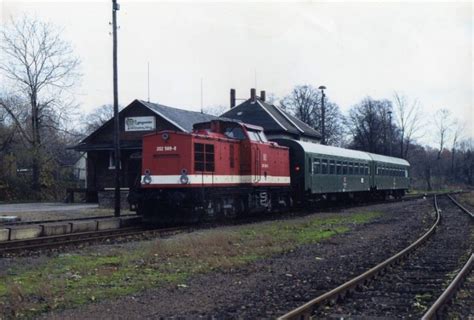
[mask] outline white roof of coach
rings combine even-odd
[[[335,156],[370,161],[372,160],[368,153],[360,151],[324,145],[307,142],[305,142],[298,140],[294,141],[299,144],[303,148],[305,152],[307,152],[325,155]]]
[[[398,165],[406,166],[410,166],[409,162],[403,159],[399,158],[392,157],[376,154],[369,153],[369,154],[375,162],[376,161],[381,162]]]
[[[364,160],[370,161],[372,160],[392,164],[406,166],[411,166],[406,160],[398,158],[365,152],[361,151],[329,146],[296,140],[293,141],[297,143],[303,148],[305,152],[334,156]]]

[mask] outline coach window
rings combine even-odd
[[[348,164],[348,175],[352,175],[353,173],[353,164],[354,163],[350,162]]]
[[[365,175],[368,175],[369,173],[369,168],[367,164],[364,165],[365,169]]]
[[[347,173],[347,162],[345,161],[343,162],[342,171],[343,175],[346,175]]]
[[[315,174],[319,174],[321,173],[320,164],[320,159],[315,158],[314,160],[313,158],[313,173]]]
[[[341,161],[337,161],[336,166],[336,174],[338,174],[338,175],[342,174],[342,165]]]
[[[359,173],[359,163],[354,163],[354,173],[355,175],[359,175],[360,171]]]
[[[334,160],[330,160],[329,163],[329,174],[335,174],[335,162]]]
[[[310,173],[311,175],[312,171],[312,162],[311,158],[308,158],[308,173]]]
[[[322,162],[322,174],[327,174],[328,172],[328,161],[327,159],[323,159]]]

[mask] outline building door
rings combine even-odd
[[[127,180],[127,187],[132,188],[140,185],[141,175],[141,162],[142,160],[140,151],[138,151],[130,154],[128,161]]]

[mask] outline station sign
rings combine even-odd
[[[155,130],[156,127],[155,118],[154,116],[142,116],[140,117],[126,117],[125,120],[125,131],[146,131]]]

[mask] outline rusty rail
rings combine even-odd
[[[474,255],[471,254],[470,258],[461,270],[447,288],[441,295],[424,315],[423,314],[422,320],[426,320],[435,319],[438,317],[440,312],[444,306],[453,296],[459,288],[464,280],[467,276],[471,270],[474,264]]]
[[[426,320],[435,319],[440,316],[440,312],[441,312],[444,306],[454,295],[460,287],[462,283],[467,276],[471,270],[474,264],[474,254],[471,254],[469,259],[461,270],[446,289],[435,302],[422,317],[422,320]],[[474,218],[474,214],[468,210],[452,197],[448,195],[452,202],[472,218]]]
[[[278,318],[280,320],[303,320],[310,319],[313,312],[316,308],[325,302],[338,299],[338,298],[343,296],[347,291],[355,289],[358,286],[364,283],[379,273],[387,267],[401,259],[421,244],[434,232],[440,221],[441,217],[437,202],[437,198],[434,194],[434,204],[436,212],[436,221],[426,233],[409,246],[371,269],[334,289],[316,298],[297,308]]]

